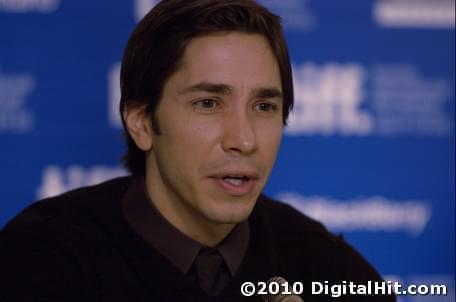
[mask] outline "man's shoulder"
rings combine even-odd
[[[7,224],[0,232],[0,290],[4,295],[13,297],[31,295],[47,297],[51,293],[56,296],[71,297],[76,301],[84,300],[79,296],[86,292],[92,295],[96,284],[96,270],[98,266],[119,259],[118,254],[112,246],[107,230],[110,221],[119,222],[118,213],[120,209],[122,199],[131,182],[131,177],[116,178],[94,186],[76,189],[57,196],[37,201],[25,209]],[[24,287],[30,292],[23,292]]]
[[[95,185],[78,188],[59,195],[36,201],[24,209],[16,216],[4,227],[3,231],[9,231],[27,228],[34,228],[49,224],[60,224],[77,223],[78,220],[84,220],[87,216],[87,210],[93,208],[111,206],[119,202],[131,183],[133,177],[127,176],[112,179]]]
[[[341,253],[345,253],[350,247],[341,236],[337,236],[332,233],[320,222],[310,217],[291,206],[281,201],[275,200],[263,195],[259,203],[259,209],[263,216],[263,220],[268,224],[269,233],[278,246],[283,250],[288,250],[299,253],[305,251],[306,255],[313,254],[320,256],[334,257],[336,254],[341,257]]]
[[[380,280],[381,278],[372,266],[349,244],[345,241],[341,235],[337,236],[328,231],[321,223],[300,212],[288,204],[262,196],[258,204],[258,209],[267,225],[269,230],[270,235],[275,242],[279,256],[286,262],[290,259],[294,259],[295,262],[291,261],[292,267],[288,268],[289,271],[297,270],[308,271],[309,275],[315,278],[324,277],[328,279],[335,278],[342,280]],[[313,268],[309,269],[310,264]]]
[[[275,200],[263,195],[259,203],[259,208],[262,213],[263,217],[267,224],[271,234],[279,245],[286,249],[289,248],[296,251],[300,251],[304,250],[308,253],[314,253],[320,256],[325,255],[329,257],[344,254],[348,252],[350,254],[353,250],[351,246],[343,239],[342,235],[335,235],[331,232],[320,222],[310,217],[291,206],[281,201]]]
[[[11,262],[9,269],[14,272],[14,265],[26,258],[29,263],[35,262],[48,263],[50,268],[54,268],[58,266],[55,261],[59,260],[60,265],[67,264],[75,259],[90,259],[89,254],[91,254],[88,247],[98,250],[103,249],[103,242],[108,242],[107,232],[111,223],[121,225],[119,214],[121,210],[121,201],[131,182],[131,177],[123,177],[110,180],[96,185],[80,188],[52,197],[37,201],[26,208],[10,221],[0,232],[0,264],[6,265],[3,261]]]

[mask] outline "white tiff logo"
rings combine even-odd
[[[366,135],[371,134],[373,127],[373,117],[361,107],[366,94],[363,86],[367,73],[360,64],[346,64],[328,63],[318,67],[312,63],[306,63],[300,66],[294,66],[293,71],[295,101],[294,108],[290,116],[286,133],[290,135],[312,134],[329,135],[337,134],[346,135]]]

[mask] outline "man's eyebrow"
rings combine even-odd
[[[271,88],[257,88],[252,91],[251,96],[255,98],[267,99],[274,98],[282,98],[283,96],[282,92],[278,89],[274,87],[269,87]]]
[[[212,93],[225,95],[229,95],[233,93],[233,87],[229,85],[220,83],[212,83],[204,81],[178,91],[180,95],[183,94],[202,91]],[[272,87],[261,87],[253,89],[250,95],[251,97],[256,98],[268,99],[271,98],[282,98],[282,92],[278,88]]]
[[[228,95],[232,93],[233,89],[230,85],[224,84],[205,82],[201,82],[199,83],[191,86],[179,91],[179,94],[186,94],[186,93],[202,91],[211,93]]]

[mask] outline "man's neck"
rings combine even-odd
[[[205,246],[214,247],[227,237],[229,233],[233,230],[236,224],[223,224],[215,222],[209,220],[200,213],[184,202],[178,204],[157,196],[155,195],[164,196],[161,194],[157,194],[151,190],[150,183],[146,176],[146,190],[150,200],[161,215],[172,225],[187,236]]]

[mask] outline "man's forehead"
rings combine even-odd
[[[279,64],[268,39],[264,35],[257,33],[249,33],[241,31],[224,31],[222,32],[218,32],[196,36],[192,38],[186,43],[181,56],[179,66],[181,67],[190,64],[194,61],[194,57],[199,55],[201,51],[209,51],[213,50],[210,54],[228,53],[228,49],[230,53],[239,52],[245,52],[245,44],[250,46],[249,50],[258,52],[258,55],[271,54],[270,60],[275,64]],[[243,43],[239,43],[241,39]]]
[[[205,91],[222,94],[231,94],[245,84],[252,94],[265,94],[277,96],[282,96],[281,77],[277,60],[266,38],[261,35],[235,31],[229,31],[199,36],[192,39],[187,44],[183,52],[177,69],[172,76],[178,74],[184,79],[178,89],[180,94],[198,91]]]

